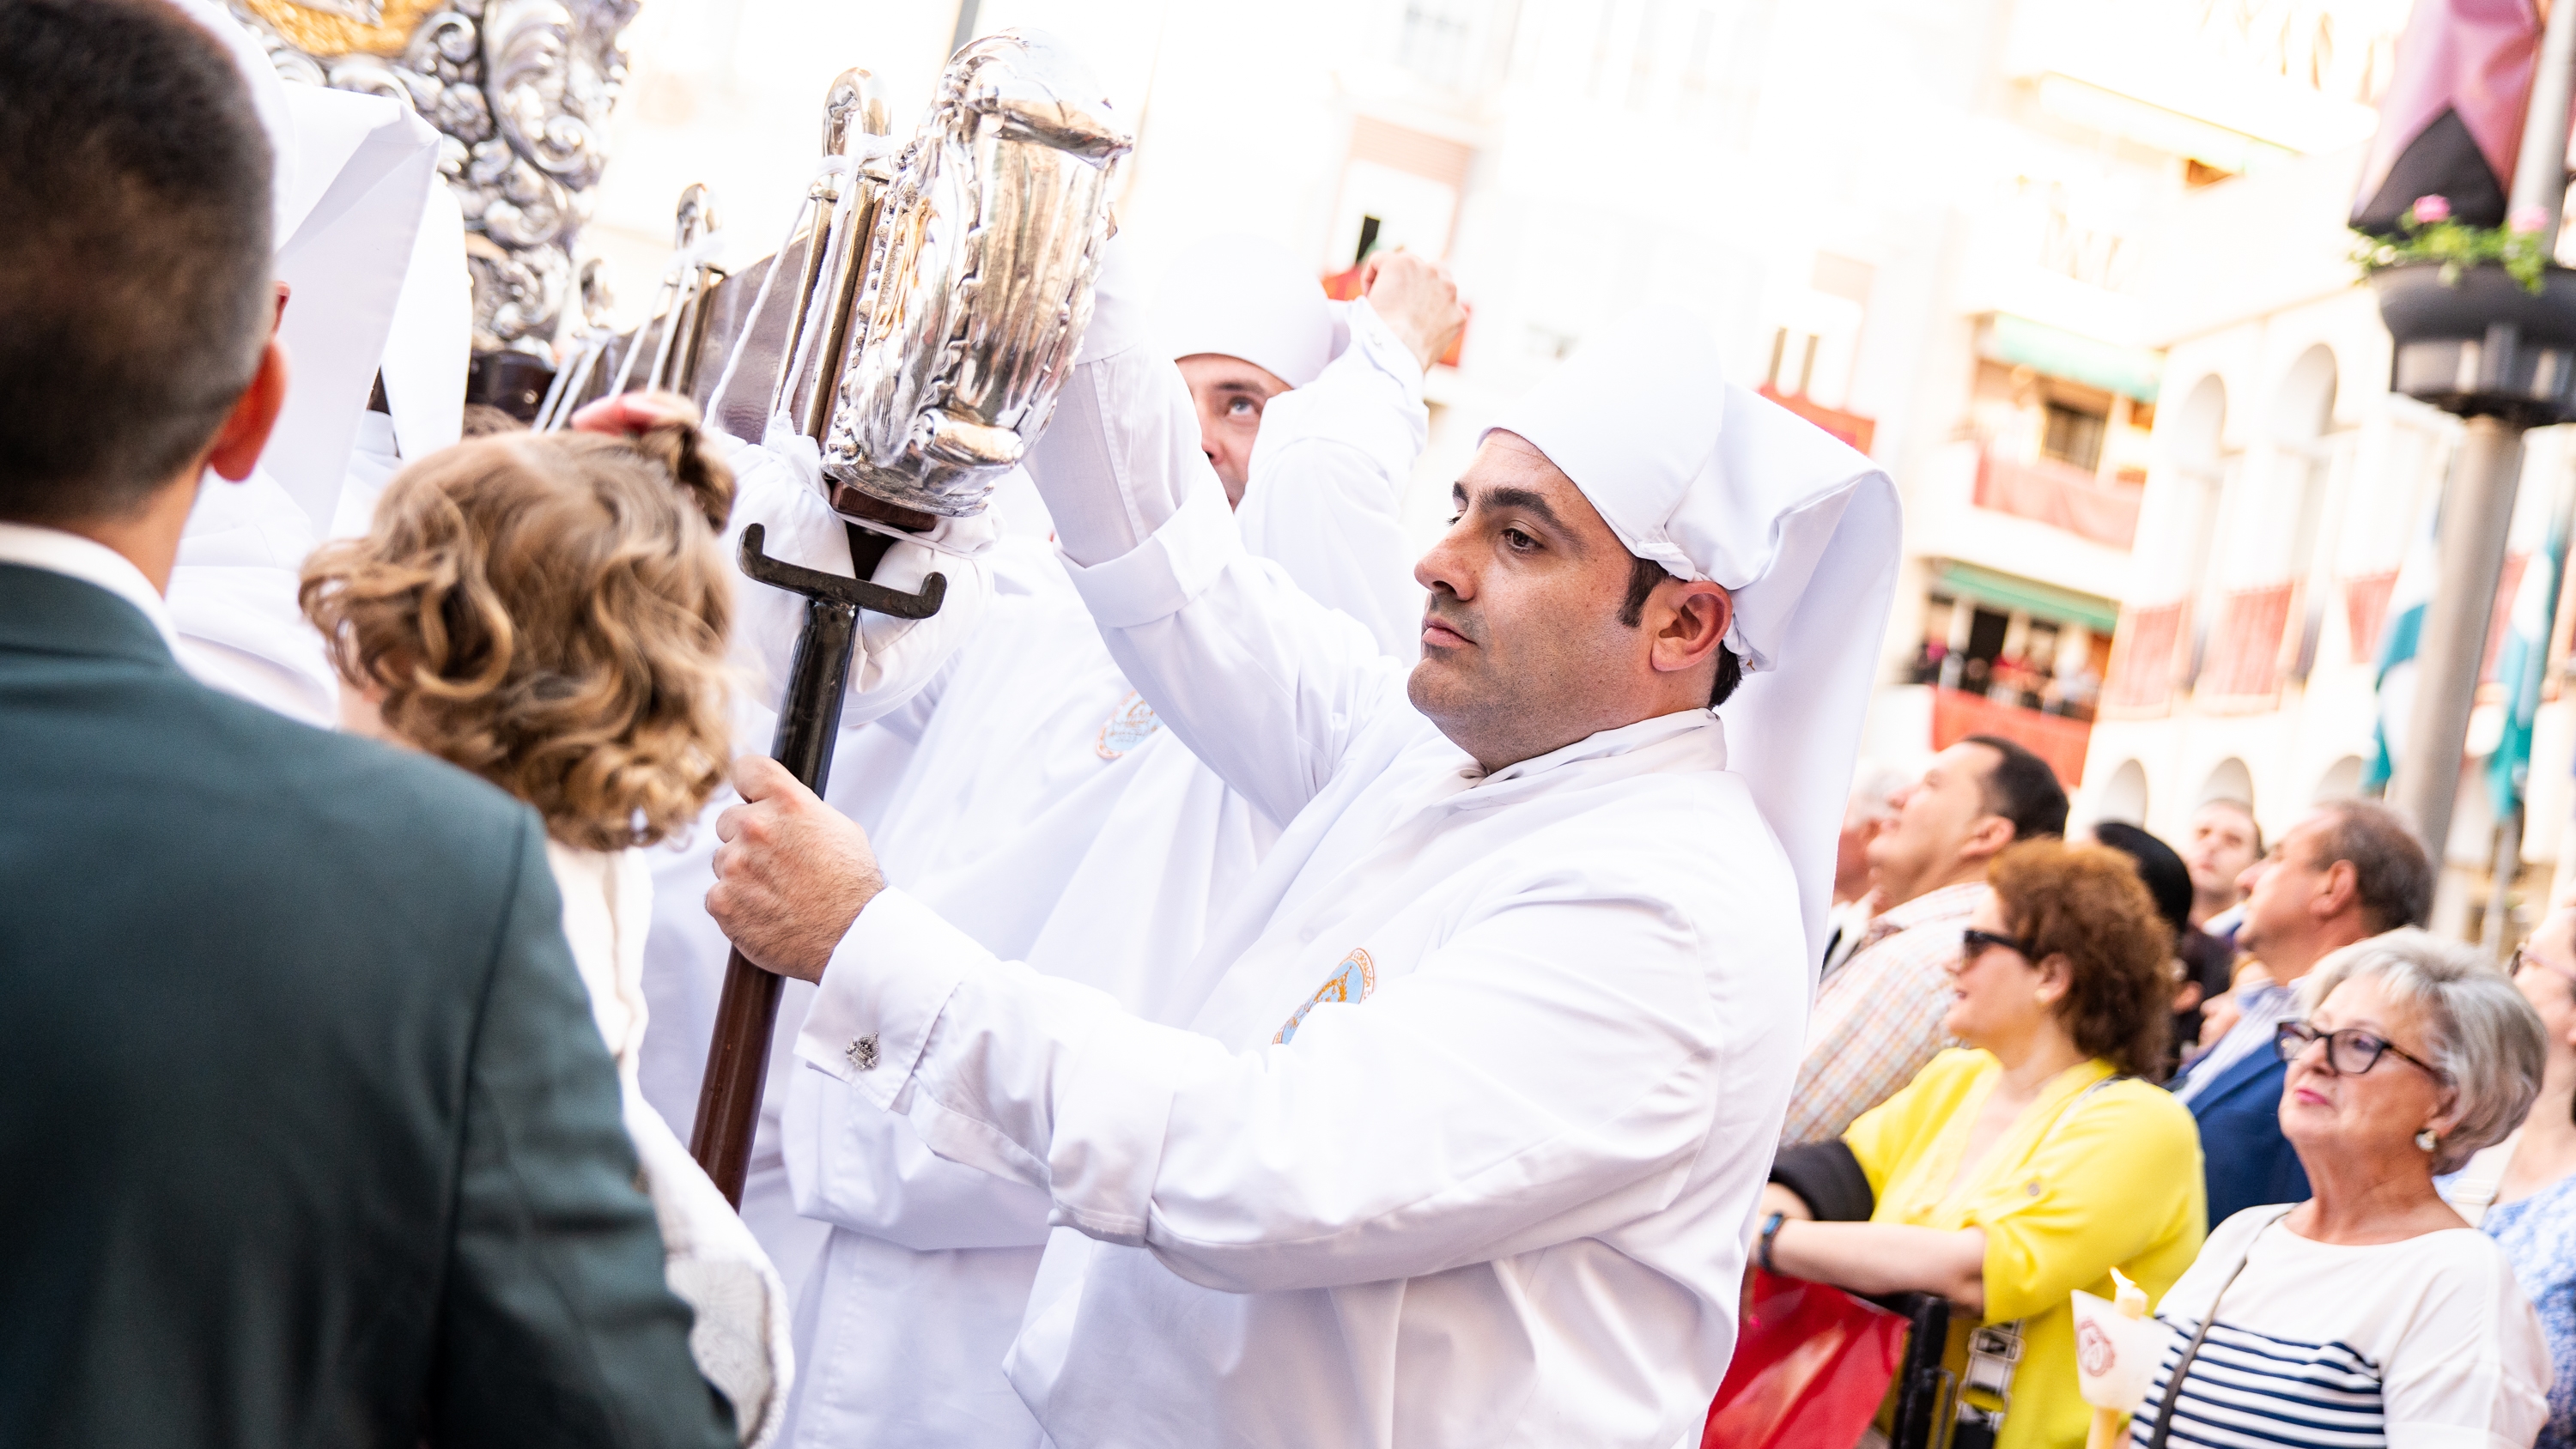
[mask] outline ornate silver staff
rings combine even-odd
[[[694,314],[669,313],[655,371],[675,376],[697,330],[730,359],[701,399],[710,417],[732,423],[749,400],[820,444],[824,491],[848,524],[853,570],[847,579],[766,557],[757,525],[744,531],[739,566],[751,579],[807,598],[771,753],[818,795],[826,786],[862,609],[917,620],[939,609],[947,580],[934,573],[911,595],[869,582],[897,531],[977,513],[1045,424],[1088,324],[1117,166],[1132,146],[1088,77],[1064,49],[1036,33],[1008,32],[969,44],[951,60],[925,122],[900,152],[891,152],[882,87],[863,70],[844,73],[826,96],[824,164],[788,244],[769,260],[705,288]],[[782,981],[731,953],[690,1148],[728,1198],[738,1204],[760,1103]],[[796,278],[791,307],[767,305],[772,280]],[[754,295],[736,314],[729,293],[747,286]]]

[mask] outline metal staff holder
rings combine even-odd
[[[739,550],[739,569],[754,581],[804,596],[806,604],[770,753],[817,796],[827,785],[862,609],[901,618],[922,619],[937,613],[948,582],[943,574],[929,573],[916,593],[906,593],[868,580],[894,540],[851,524],[848,528],[855,577],[837,576],[770,558],[762,550],[766,530],[758,523],[745,528]],[[739,1207],[784,980],[752,964],[737,948],[730,951],[690,1149],[729,1201]]]

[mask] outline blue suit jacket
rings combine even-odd
[[[2199,1127],[2206,1180],[2208,1222],[2213,1228],[2238,1211],[2257,1205],[2303,1201],[2312,1194],[2302,1165],[2279,1129],[2278,1113],[2287,1067],[2267,1046],[2248,1053],[2226,1066],[2203,1091],[2186,1103]],[[2177,1091],[2195,1074],[2186,1071],[2167,1085]]]

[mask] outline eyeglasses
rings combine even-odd
[[[2303,1022],[2281,1022],[2275,1029],[2274,1047],[2279,1058],[2286,1063],[2295,1060],[2311,1044],[2321,1040],[2327,1043],[2326,1060],[2331,1070],[2341,1075],[2360,1075],[2372,1069],[2384,1054],[2393,1055],[2421,1068],[2440,1081],[2446,1076],[2438,1069],[2385,1040],[2355,1027],[2322,1033]]]
[[[2027,958],[2032,957],[2032,949],[2029,944],[2015,938],[1968,927],[1962,933],[1962,962],[1973,963],[1987,948],[2001,948],[2010,950]]]

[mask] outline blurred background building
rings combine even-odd
[[[810,173],[823,87],[846,64],[877,68],[913,115],[955,44],[1012,24],[1047,27],[1080,49],[1140,135],[1119,216],[1148,265],[1213,231],[1256,230],[1296,248],[1331,277],[1372,247],[1406,246],[1447,260],[1474,315],[1456,362],[1431,378],[1433,435],[1405,515],[1426,541],[1445,520],[1447,487],[1499,406],[1618,310],[1645,300],[1683,303],[1710,320],[1734,372],[1883,461],[1908,503],[1907,554],[1866,750],[1902,763],[1977,731],[2019,738],[2054,763],[2087,817],[2134,819],[2174,839],[2203,798],[2242,797],[2276,833],[2315,799],[2363,790],[2375,748],[2377,662],[2459,425],[2387,391],[2388,344],[2343,228],[2405,0],[1869,0],[1829,7],[1756,0],[1328,0],[1306,7],[1181,6],[1162,0],[647,0],[626,34],[634,62],[584,249],[609,259],[629,312],[650,298],[682,186],[714,186],[740,257],[773,248]],[[2532,731],[2527,882],[2536,894],[2558,861],[2576,722],[2555,696],[2568,627],[2544,617],[2549,699]],[[2481,778],[2464,782],[2437,926],[2477,934],[2497,820]],[[2571,471],[2562,429],[2534,432],[2492,659]],[[2491,701],[2472,730],[2472,776],[2506,730]]]

